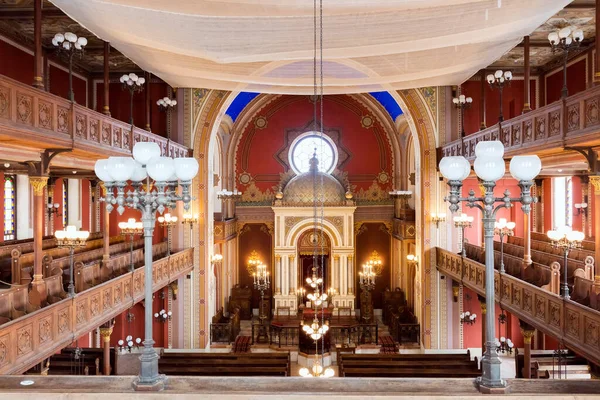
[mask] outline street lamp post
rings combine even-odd
[[[170,256],[171,246],[172,227],[176,225],[178,218],[177,216],[172,216],[168,213],[165,213],[164,216],[158,217],[158,221],[160,226],[164,228],[165,226],[167,229],[167,257]]]
[[[133,273],[134,269],[133,250],[134,238],[137,235],[141,235],[144,231],[142,222],[137,222],[134,218],[130,218],[127,222],[119,222],[118,226],[123,236],[129,237],[130,241],[130,271]]]
[[[478,143],[475,150],[476,156],[474,167],[475,172],[482,181],[485,192],[482,197],[476,197],[474,191],[470,191],[468,197],[461,197],[462,181],[469,176],[471,167],[469,161],[462,156],[444,157],[440,162],[439,167],[441,174],[448,180],[449,196],[445,198],[450,204],[449,208],[452,213],[458,211],[460,202],[465,202],[468,207],[476,208],[482,211],[485,245],[485,272],[486,320],[486,350],[482,359],[482,376],[477,380],[480,386],[491,388],[502,388],[507,384],[501,378],[500,360],[495,347],[495,339],[494,250],[493,246],[495,215],[499,209],[512,207],[514,202],[520,202],[524,213],[529,213],[531,206],[535,201],[531,194],[533,180],[541,170],[541,162],[538,156],[514,156],[510,163],[510,171],[513,177],[518,180],[521,191],[521,197],[511,198],[507,189],[501,197],[494,196],[494,189],[497,180],[501,179],[505,174],[504,147],[500,141],[483,141]]]
[[[121,215],[127,207],[140,211],[144,232],[144,253],[145,271],[144,276],[145,304],[145,333],[144,348],[140,357],[141,365],[139,375],[134,383],[135,389],[158,390],[164,388],[165,376],[158,374],[158,356],[153,348],[154,343],[152,328],[152,300],[153,268],[152,245],[154,227],[156,222],[156,212],[162,214],[167,208],[174,209],[177,202],[183,202],[185,211],[189,209],[192,198],[190,194],[191,181],[196,176],[199,166],[195,158],[176,158],[162,157],[159,145],[152,142],[138,142],[133,148],[133,157],[113,157],[96,161],[95,172],[106,188],[106,197],[102,200],[106,202],[107,211],[111,212],[115,207]],[[125,192],[128,181],[131,181],[132,191]],[[182,193],[177,195],[179,185]]]
[[[71,32],[67,32],[63,34],[61,33],[56,33],[52,40],[52,44],[60,51],[66,52],[68,58],[69,70],[69,86],[68,97],[70,101],[74,102],[73,79],[72,80],[73,70],[73,57],[77,52],[80,57],[83,55],[84,49],[88,42],[85,37],[77,37],[77,35]]]
[[[504,120],[503,115],[503,88],[509,85],[512,78],[512,71],[507,71],[498,70],[493,74],[489,74],[486,79],[488,83],[492,89],[497,88],[499,91],[499,122],[502,122]]]
[[[463,213],[459,216],[455,216],[453,219],[455,227],[461,229],[461,257],[466,258],[466,254],[465,243],[466,242],[465,235],[465,228],[470,228],[475,217],[469,216]]]
[[[567,64],[569,52],[579,47],[584,37],[583,31],[580,29],[571,30],[571,27],[565,27],[556,32],[552,32],[548,35],[548,39],[552,47],[552,52],[562,51],[563,55],[563,87],[561,92],[561,96],[564,100],[568,97],[567,78]]]
[[[585,239],[585,234],[582,232],[570,230],[572,228],[564,226],[556,230],[551,230],[547,232],[547,236],[551,239],[553,247],[563,250],[563,261],[564,279],[561,286],[561,296],[566,299],[570,299],[568,283],[568,255],[571,250],[581,247],[581,242]]]
[[[71,298],[75,296],[74,277],[74,249],[80,247],[84,247],[86,241],[89,236],[89,231],[77,231],[76,227],[70,225],[64,230],[59,230],[54,233],[57,240],[57,244],[59,248],[68,248],[69,250],[70,261],[69,274],[68,294]]]
[[[133,97],[136,92],[140,92],[143,90],[143,86],[145,82],[145,77],[138,77],[134,72],[129,74],[125,74],[120,77],[120,81],[124,90],[128,90],[130,93],[130,119],[129,123],[132,125],[134,124],[133,113]]]
[[[509,222],[504,218],[500,218],[494,225],[494,235],[498,235],[500,240],[501,248],[500,246],[501,256],[500,273],[505,273],[504,263],[503,254],[504,256],[503,250],[504,236],[513,236],[514,232],[514,229],[516,225],[514,222]]]

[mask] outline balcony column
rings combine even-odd
[[[102,369],[103,375],[111,375],[110,354],[110,340],[113,329],[112,323],[109,327],[99,327],[100,335],[102,339],[103,353],[103,364]]]
[[[42,38],[42,0],[34,0],[34,77],[33,86],[40,89],[44,89],[44,65],[43,61]]]
[[[593,176],[589,176],[589,182],[593,188],[594,194],[594,206],[592,212],[593,216],[594,226],[595,248],[595,260],[600,260],[600,175],[595,175]],[[595,283],[600,285],[600,268],[596,267],[595,272]]]
[[[33,189],[33,228],[34,250],[34,266],[32,286],[32,291],[36,290],[40,297],[34,296],[30,296],[30,302],[33,304],[41,302],[46,296],[45,284],[43,280],[42,260],[43,256],[43,251],[42,247],[44,218],[46,206],[46,200],[44,196],[44,190],[47,186],[48,176],[31,176],[29,181]]]
[[[530,37],[525,35],[524,40],[524,98],[524,102],[523,113],[527,113],[527,112],[531,111],[530,102]]]
[[[487,309],[486,302],[485,298],[479,295],[478,294],[478,299],[480,303],[481,308],[481,312],[482,330],[481,328],[482,336],[481,334],[482,340],[482,356],[485,352],[486,334],[486,321]]]
[[[481,121],[480,126],[480,130],[486,129],[486,98],[485,91],[486,79],[485,70],[480,71],[480,93],[479,110],[479,114]]]
[[[146,83],[146,87],[144,91],[145,95],[145,122],[146,120],[145,129],[149,132],[151,132],[151,104],[150,87],[151,73],[147,72],[145,74]]]
[[[520,320],[520,329],[523,336],[524,342],[524,362],[522,374],[524,379],[531,379],[531,345],[532,339],[535,333],[535,328],[534,328],[525,322]],[[517,377],[519,372],[517,371]]]
[[[106,202],[104,203],[103,214],[103,263],[102,263],[105,268],[109,268],[110,258],[110,214],[107,208]],[[101,190],[103,196],[106,196],[106,188],[103,183],[100,183]]]
[[[352,295],[354,295],[354,275],[353,256],[349,255],[347,259],[348,267],[348,269],[346,279],[346,283],[348,290],[347,294]]]
[[[103,113],[108,116],[112,115],[110,114],[109,100],[109,88],[110,82],[109,77],[110,65],[109,67],[110,47],[110,42],[104,42],[104,54],[103,85]]]

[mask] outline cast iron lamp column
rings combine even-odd
[[[164,112],[165,112],[167,116],[167,124],[170,119],[171,111],[175,108],[177,104],[177,100],[176,99],[172,99],[168,97],[165,97],[156,101],[159,111]],[[168,126],[167,129],[167,140],[170,140],[170,126]]]
[[[133,272],[134,270],[133,249],[134,239],[135,235],[140,235],[144,233],[143,226],[143,222],[137,222],[134,218],[130,218],[127,222],[119,222],[118,226],[123,236],[129,237],[130,241],[130,271]]]
[[[60,230],[55,232],[55,235],[57,242],[59,248],[68,248],[70,259],[69,276],[68,293],[69,297],[75,297],[74,276],[74,249],[78,247],[84,247],[86,241],[89,236],[89,231],[77,231],[76,226],[67,226],[65,230]]]
[[[68,99],[74,103],[73,78],[72,80],[73,70],[72,66],[73,64],[73,56],[77,53],[81,56],[83,55],[84,49],[88,42],[85,37],[79,37],[70,31],[63,34],[61,33],[56,33],[52,40],[52,44],[60,51],[66,52],[68,58],[69,70],[69,84]]]
[[[570,27],[565,27],[556,32],[552,32],[548,35],[548,39],[552,47],[552,52],[563,51],[563,87],[561,93],[562,100],[568,98],[567,77],[567,66],[569,51],[573,50],[579,47],[584,37],[583,31],[580,28],[572,31]]]
[[[136,92],[140,92],[143,90],[143,86],[145,82],[145,78],[139,77],[134,73],[125,74],[120,77],[120,81],[122,84],[124,90],[128,90],[130,93],[130,119],[129,123],[132,125],[134,124],[133,113],[133,97]]]
[[[563,250],[564,259],[563,260],[564,280],[561,286],[561,296],[566,299],[570,299],[570,296],[568,284],[568,254],[573,249],[581,247],[581,243],[585,237],[585,233],[577,231],[572,231],[570,227],[565,226],[556,230],[547,231],[547,236],[551,239],[553,247]]]
[[[521,202],[523,213],[529,213],[531,203],[535,202],[530,190],[535,177],[541,169],[541,162],[538,156],[514,156],[510,163],[510,171],[512,175],[519,183],[521,190],[521,197],[511,198],[508,189],[502,197],[494,197],[494,190],[497,181],[502,178],[505,172],[504,153],[504,147],[500,141],[483,141],[478,143],[475,150],[476,156],[474,164],[475,173],[482,180],[485,191],[483,197],[475,197],[475,192],[471,190],[468,197],[461,197],[462,182],[470,173],[470,164],[463,156],[445,157],[440,161],[439,169],[442,175],[448,180],[447,184],[450,188],[449,195],[446,199],[450,204],[449,208],[452,213],[458,211],[460,202],[465,202],[466,206],[478,208],[483,213],[483,220],[485,247],[485,270],[486,324],[486,350],[482,358],[482,377],[478,378],[479,387],[496,388],[502,388],[507,385],[501,378],[500,360],[495,347],[495,298],[494,289],[495,285],[493,240],[494,236],[495,215],[499,209],[512,207],[514,202]]]
[[[503,115],[503,88],[509,85],[512,78],[512,71],[507,71],[498,70],[493,74],[489,74],[486,79],[488,83],[492,89],[497,88],[499,91],[499,122],[502,122],[504,120]]]
[[[102,200],[107,203],[106,208],[109,213],[116,207],[121,215],[127,207],[141,211],[144,231],[144,254],[145,270],[144,275],[145,307],[145,338],[141,358],[140,374],[133,383],[136,389],[145,390],[161,390],[164,386],[166,378],[158,373],[158,356],[153,348],[153,327],[152,300],[153,270],[152,243],[157,210],[161,215],[167,208],[173,209],[179,201],[183,202],[185,211],[189,210],[191,199],[190,186],[199,169],[198,161],[193,158],[176,158],[162,157],[159,145],[151,142],[139,142],[133,148],[133,157],[113,157],[96,161],[95,172],[106,188],[106,197]],[[128,181],[131,181],[132,191],[125,192]],[[181,195],[177,194],[177,185],[181,186]]]
[[[503,250],[504,236],[513,236],[514,232],[514,229],[516,225],[514,222],[509,222],[504,218],[500,218],[498,222],[495,222],[494,227],[494,235],[498,235],[500,240],[501,245],[500,250],[501,248],[501,256],[500,273],[505,273],[504,263],[503,254],[504,256]]]

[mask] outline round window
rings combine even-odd
[[[315,154],[319,162],[319,171],[327,173],[331,173],[336,166],[338,157],[335,145],[329,136],[319,132],[311,131],[299,136],[294,140],[290,149],[289,157],[290,165],[296,174],[301,174],[309,171],[310,165],[310,160]]]

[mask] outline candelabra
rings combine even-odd
[[[510,163],[510,172],[517,181],[521,191],[521,197],[511,198],[508,189],[502,197],[494,197],[494,189],[497,180],[505,175],[504,145],[498,141],[483,141],[478,143],[475,150],[476,156],[474,164],[475,173],[482,180],[485,191],[482,197],[476,197],[474,191],[470,191],[468,197],[461,197],[462,182],[470,173],[470,162],[461,156],[445,157],[440,161],[439,169],[442,175],[447,179],[450,190],[449,195],[446,199],[450,204],[449,208],[451,212],[456,212],[459,208],[459,202],[465,202],[467,206],[481,210],[483,219],[485,250],[485,276],[486,318],[486,350],[482,359],[482,369],[483,375],[479,380],[480,385],[488,387],[504,387],[505,383],[501,378],[500,361],[494,344],[495,340],[495,305],[494,250],[493,245],[495,218],[497,211],[502,208],[511,208],[514,202],[520,202],[524,213],[530,213],[531,205],[535,200],[531,195],[533,180],[541,170],[541,162],[538,156],[514,156]]]
[[[298,305],[302,304],[304,301],[304,296],[306,295],[306,291],[304,287],[299,287],[296,291],[298,298]]]
[[[136,222],[135,218],[131,218],[126,222],[119,222],[118,226],[121,231],[121,235],[129,237],[130,243],[130,271],[133,272],[135,268],[133,256],[133,251],[134,239],[136,235],[143,235],[143,226],[142,222]]]
[[[468,215],[463,213],[459,216],[455,216],[453,219],[455,227],[461,229],[461,257],[465,258],[466,256],[465,241],[466,243],[465,234],[465,228],[470,228],[475,217],[470,216],[466,216]]]
[[[77,231],[76,226],[67,226],[65,230],[59,230],[54,233],[57,240],[57,244],[59,248],[68,248],[69,250],[70,263],[69,270],[69,274],[68,295],[71,297],[75,296],[74,277],[74,249],[80,247],[84,247],[87,239],[89,236],[89,231]]]
[[[509,85],[512,78],[512,71],[506,71],[498,70],[493,74],[489,74],[486,79],[488,83],[492,89],[497,88],[499,91],[499,121],[502,122],[503,120],[503,88]]]
[[[371,269],[375,276],[380,274],[383,267],[383,263],[377,251],[373,251],[369,259],[366,263]]]
[[[193,215],[189,213],[185,213],[183,216],[182,220],[182,224],[189,224],[191,229],[198,221],[198,214]]]
[[[465,312],[460,314],[460,323],[463,324],[472,325],[474,324],[477,317],[477,315],[473,313],[472,315],[469,310]]]
[[[232,201],[234,203],[242,197],[242,192],[237,190],[237,187],[233,191],[225,190],[221,190],[216,193],[218,199],[223,201],[224,205],[222,213],[222,219],[224,222],[227,218],[227,213],[229,209],[229,205]]]
[[[569,227],[564,226],[556,230],[551,230],[547,232],[547,236],[551,239],[553,247],[563,251],[563,263],[564,279],[561,286],[561,295],[566,299],[570,298],[568,283],[568,255],[571,250],[581,247],[581,243],[585,237],[584,232],[574,231]]]
[[[73,82],[72,78],[73,72],[73,57],[77,52],[81,58],[83,56],[84,49],[88,42],[85,37],[79,37],[70,31],[63,34],[61,33],[56,33],[52,40],[53,45],[58,48],[58,51],[63,51],[67,53],[69,68],[69,86],[68,97],[70,101],[74,102]]]
[[[211,256],[211,258],[210,263],[213,265],[219,265],[222,263],[223,257],[221,254],[215,254]]]
[[[154,314],[155,321],[158,322],[162,323],[166,323],[166,321],[170,321],[172,317],[172,313],[173,312],[169,311],[168,312],[163,309],[161,309],[160,312]]]
[[[143,86],[145,82],[145,77],[138,77],[134,72],[129,74],[125,74],[120,77],[120,81],[122,85],[123,90],[128,90],[130,93],[130,124],[132,125],[134,124],[133,113],[133,97],[136,92],[140,92],[143,90]]]
[[[548,35],[548,39],[552,47],[552,51],[555,52],[562,51],[563,55],[563,87],[561,93],[562,98],[566,99],[568,95],[567,80],[567,64],[569,52],[579,47],[584,37],[583,31],[580,29],[571,30],[571,27],[565,27],[556,32],[552,32]]]
[[[126,351],[131,352],[134,347],[138,349],[141,342],[141,338],[136,338],[134,343],[132,335],[128,335],[125,339],[125,340],[122,339],[118,341],[119,350],[122,352]]]
[[[362,265],[362,269],[359,273],[359,285],[362,291],[361,296],[361,318],[367,323],[371,322],[372,316],[372,298],[371,291],[375,288],[376,274],[373,269],[373,265],[366,263]]]
[[[58,215],[56,216],[61,216],[61,214],[59,212],[59,207],[60,207],[59,203],[55,203],[49,202],[47,205],[48,216],[49,218],[54,214]]]
[[[157,210],[161,215],[167,208],[173,209],[179,201],[183,202],[185,211],[189,209],[192,198],[190,194],[191,181],[198,172],[198,162],[193,158],[176,158],[162,157],[158,144],[151,142],[139,142],[133,146],[133,157],[114,157],[97,161],[95,167],[96,176],[105,183],[106,197],[102,200],[106,202],[106,208],[109,213],[115,208],[121,215],[127,206],[140,211],[144,230],[144,254],[145,272],[144,276],[145,304],[145,332],[144,349],[140,358],[141,364],[139,376],[134,384],[140,387],[150,387],[158,389],[164,387],[164,376],[158,375],[158,356],[153,348],[152,315],[152,282],[153,272],[152,243]],[[132,191],[124,192],[128,181],[131,181]],[[177,194],[178,185],[181,186],[181,195]],[[142,190],[142,181],[147,182]]]
[[[164,216],[158,217],[158,221],[160,226],[167,229],[167,256],[170,256],[171,246],[172,227],[176,225],[178,218],[177,216],[172,216],[168,213],[165,213]]]
[[[418,265],[418,258],[417,256],[412,254],[408,254],[407,256],[407,260],[409,264]]]
[[[177,100],[169,98],[170,97],[165,97],[163,98],[158,100],[156,103],[158,107],[159,111],[164,112],[167,114],[167,119],[168,121],[172,110],[176,107],[177,103]],[[170,130],[168,127],[167,132],[167,139],[170,140]]]
[[[257,340],[259,343],[268,341],[268,337],[265,322],[267,318],[265,311],[265,302],[264,295],[265,291],[270,288],[270,275],[265,264],[258,264],[256,267],[256,272],[253,273],[254,284],[254,288],[260,291],[260,298],[261,296],[259,311],[259,330]]]
[[[248,272],[252,275],[254,275],[257,271],[257,267],[262,264],[262,262],[258,254],[255,250],[252,250],[249,257],[247,267]]]
[[[460,137],[462,142],[465,135],[464,122],[464,113],[465,109],[471,108],[472,103],[473,99],[470,97],[465,97],[462,93],[459,97],[453,98],[453,102],[454,106],[458,109],[460,113],[461,123],[461,135]],[[461,148],[462,151],[462,145]]]
[[[506,338],[502,336],[499,341],[496,337],[495,340],[495,344],[497,353],[508,354],[512,354],[514,346],[514,345],[510,338]]]
[[[500,240],[501,263],[500,264],[500,272],[505,273],[503,254],[503,245],[505,236],[514,236],[514,229],[516,225],[514,222],[509,222],[504,218],[500,218],[494,225],[494,235],[498,235]]]
[[[446,218],[446,214],[444,213],[431,213],[431,217],[430,218],[432,222],[436,224],[436,227],[439,227],[439,223],[441,222],[445,222]]]
[[[574,206],[576,210],[577,211],[575,215],[577,216],[582,215],[587,216],[587,210],[588,204],[585,202],[581,202],[583,203],[578,203],[574,204]]]

